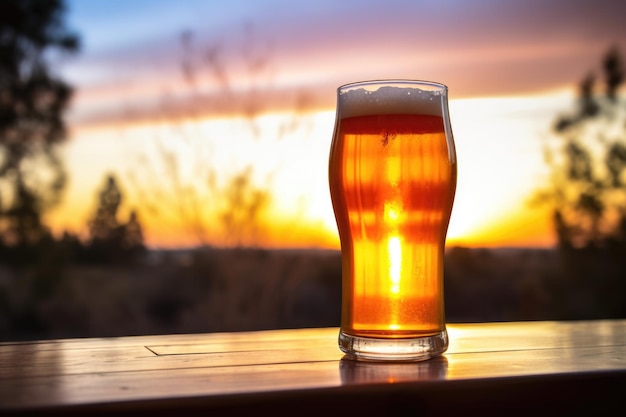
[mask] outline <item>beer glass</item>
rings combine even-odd
[[[433,82],[403,80],[381,80],[347,84],[338,88],[335,126],[329,159],[329,188],[341,244],[342,260],[342,307],[339,347],[349,357],[359,360],[422,360],[441,355],[448,347],[448,338],[445,321],[443,285],[444,246],[456,188],[456,154],[449,117],[446,85]]]

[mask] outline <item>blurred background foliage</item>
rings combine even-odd
[[[0,340],[112,336],[142,334],[252,330],[289,327],[338,326],[341,298],[341,254],[337,251],[313,250],[269,250],[246,244],[254,234],[258,218],[271,200],[270,192],[253,184],[249,167],[226,181],[222,189],[209,180],[211,196],[220,196],[221,229],[229,236],[232,249],[205,246],[208,227],[199,221],[196,191],[182,187],[176,178],[180,161],[163,149],[161,163],[170,166],[170,177],[164,183],[179,206],[173,208],[189,231],[197,236],[198,248],[173,251],[154,251],[145,246],[140,215],[159,205],[160,195],[144,195],[144,205],[121,219],[125,196],[116,173],[109,174],[95,192],[94,211],[86,227],[89,232],[85,239],[67,232],[55,238],[45,223],[45,213],[60,200],[67,176],[57,147],[67,138],[64,117],[73,90],[70,84],[58,78],[48,60],[53,55],[78,53],[81,39],[65,27],[63,1],[3,0],[0,4]],[[448,321],[561,320],[626,317],[626,106],[619,92],[624,80],[623,61],[618,49],[607,50],[601,75],[588,74],[581,83],[573,114],[555,115],[554,136],[559,140],[546,143],[546,160],[552,174],[534,202],[551,206],[558,245],[553,249],[472,249],[452,246],[446,253],[446,309]],[[186,81],[193,84],[194,72],[191,56],[183,64]],[[252,130],[255,110],[252,94],[239,104],[248,108]],[[208,179],[221,173],[208,166]],[[191,36],[182,38],[189,53]]]

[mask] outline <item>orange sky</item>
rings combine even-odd
[[[72,135],[62,151],[71,178],[63,204],[49,216],[56,230],[68,229],[82,234],[95,204],[95,196],[107,173],[115,173],[126,198],[122,218],[133,206],[139,208],[149,246],[191,246],[199,242],[189,230],[191,207],[200,212],[208,243],[223,242],[229,237],[216,220],[221,207],[214,190],[224,187],[233,174],[251,167],[255,186],[270,189],[273,197],[266,213],[260,217],[255,235],[257,244],[275,246],[338,247],[327,187],[327,158],[333,126],[336,87],[346,82],[377,78],[428,79],[445,83],[450,87],[451,115],[459,162],[459,180],[448,243],[476,246],[547,246],[553,243],[547,213],[529,209],[525,201],[546,174],[540,150],[555,117],[573,106],[576,84],[591,70],[597,70],[603,53],[614,43],[626,50],[623,21],[626,9],[622,1],[546,1],[476,2],[446,1],[434,3],[399,1],[340,2],[328,1],[305,3],[235,0],[219,4],[190,0],[183,9],[161,0],[140,0],[117,5],[99,0],[70,0],[69,23],[83,36],[83,53],[61,63],[61,73],[77,90],[68,119]],[[175,199],[184,190],[195,199],[193,204]],[[180,34],[187,29],[193,33],[185,47],[180,41]],[[218,174],[212,189],[207,185],[212,174]],[[172,182],[173,163],[179,184]],[[237,116],[247,111],[252,118]]]
[[[256,242],[266,246],[337,247],[338,242],[328,190],[327,161],[334,121],[334,109],[304,114],[261,115],[253,121],[259,132],[253,136],[249,120],[232,118],[218,120],[204,119],[182,122],[143,123],[75,129],[75,139],[65,149],[65,159],[71,172],[83,173],[71,177],[64,207],[56,212],[55,222],[70,230],[80,230],[95,208],[96,189],[102,186],[105,173],[115,172],[126,198],[125,210],[139,206],[148,240],[154,246],[190,246],[198,242],[188,228],[190,224],[189,209],[197,207],[204,217],[205,236],[210,243],[221,243],[228,239],[218,220],[220,203],[206,183],[212,172],[217,174],[218,189],[222,189],[230,177],[250,166],[254,174],[254,187],[271,190],[272,198],[268,212],[259,218]],[[450,228],[449,243],[476,246],[547,246],[553,242],[546,214],[530,210],[526,201],[545,172],[541,152],[541,138],[549,129],[550,115],[573,99],[566,92],[541,96],[455,100],[449,104],[458,158],[458,187]],[[180,195],[166,163],[166,154],[175,159],[176,179],[195,193],[195,205],[187,205],[187,218],[179,213]],[[537,109],[547,109],[541,119],[531,114]]]

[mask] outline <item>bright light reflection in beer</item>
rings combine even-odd
[[[397,187],[399,183],[401,174],[401,161],[400,157],[396,156],[395,157],[391,157],[387,159],[386,163],[386,167],[385,174],[389,185],[393,187]],[[386,146],[390,146],[389,144]]]
[[[400,291],[400,283],[402,268],[402,256],[401,241],[399,235],[394,235],[389,238],[388,244],[389,262],[389,275],[391,283],[390,292],[397,295]]]
[[[399,205],[395,202],[386,202],[384,208],[384,216],[385,224],[391,225],[393,226],[397,225],[400,219],[400,214],[398,208],[395,206]]]

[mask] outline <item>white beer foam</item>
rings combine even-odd
[[[354,89],[342,92],[338,96],[338,103],[342,118],[358,116],[382,114],[414,114],[443,116],[444,100],[445,96],[442,91],[429,91],[416,88],[384,86],[374,91],[369,91],[363,88]]]

